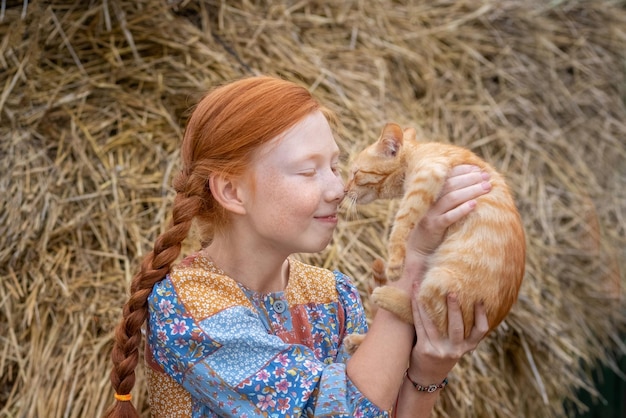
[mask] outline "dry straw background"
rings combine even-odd
[[[616,367],[615,357],[625,351],[623,336],[626,329],[624,297],[626,248],[626,1],[491,0],[213,1],[171,0],[1,1],[0,17],[0,205],[0,417],[98,417],[113,398],[108,381],[110,340],[131,278],[141,258],[166,223],[172,196],[170,177],[177,168],[177,147],[189,107],[211,86],[243,75],[274,74],[305,84],[342,119],[336,136],[347,157],[375,137],[384,123],[391,120],[418,127],[425,137],[468,146],[508,175],[527,229],[527,272],[520,299],[505,323],[456,367],[437,408],[437,417],[565,417],[564,400],[576,407],[576,391],[582,387],[595,393],[588,372],[598,363]],[[345,271],[359,281],[366,277],[371,260],[383,252],[394,204],[383,202],[364,207],[357,218],[344,218],[332,245],[322,254],[302,256],[306,260]],[[148,415],[141,366],[134,398]]]

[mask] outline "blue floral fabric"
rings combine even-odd
[[[148,366],[152,416],[193,417],[320,417],[327,416],[388,417],[388,412],[378,408],[362,395],[347,376],[345,363],[348,357],[341,343],[347,334],[367,332],[367,323],[358,292],[347,276],[290,259],[290,275],[286,291],[264,294],[256,293],[242,286],[227,276],[209,260],[197,254],[175,267],[166,278],[155,285],[148,300],[149,314],[147,333],[146,361]]]

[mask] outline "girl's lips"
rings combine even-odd
[[[332,214],[332,215],[319,216],[315,217],[315,219],[331,222],[337,222],[337,216],[336,214]]]

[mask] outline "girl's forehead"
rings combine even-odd
[[[281,159],[288,158],[304,158],[309,155],[323,155],[339,153],[339,149],[335,141],[329,124],[324,115],[319,111],[311,114],[270,141],[260,146],[257,150],[255,158],[271,158],[273,157]]]

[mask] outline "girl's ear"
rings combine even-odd
[[[246,213],[240,194],[241,192],[239,188],[240,182],[232,178],[217,174],[211,174],[209,178],[209,186],[214,199],[225,209],[233,213],[243,215]]]

